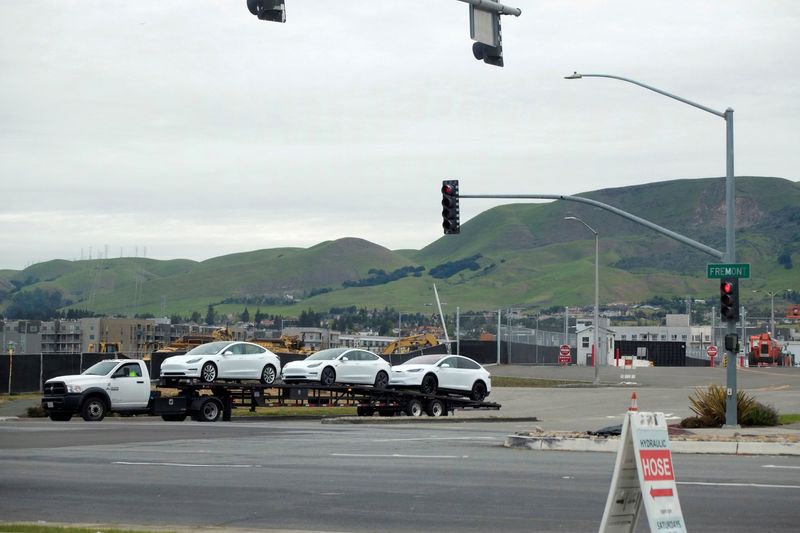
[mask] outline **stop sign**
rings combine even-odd
[[[570,345],[566,344],[562,344],[559,351],[560,355],[565,356],[570,355],[571,351]]]
[[[716,346],[712,345],[707,347],[707,355],[711,358],[717,356],[718,352],[718,350]]]

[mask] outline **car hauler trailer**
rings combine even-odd
[[[410,416],[420,416],[424,413],[430,416],[446,416],[456,410],[500,410],[500,404],[489,402],[477,402],[464,397],[438,394],[434,395],[424,394],[414,391],[387,388],[381,389],[368,386],[353,386],[339,385],[327,386],[316,384],[275,384],[217,383],[211,384],[195,382],[170,385],[179,392],[173,396],[161,396],[154,398],[152,412],[168,421],[181,421],[190,416],[195,420],[212,422],[219,419],[230,420],[233,408],[248,408],[254,412],[256,407],[271,406],[279,407],[292,403],[303,402],[310,405],[355,405],[359,416],[395,416],[403,414]]]

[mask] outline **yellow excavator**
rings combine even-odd
[[[388,355],[401,353],[405,353],[418,350],[427,347],[436,346],[440,344],[437,338],[432,333],[425,333],[406,337],[390,342],[383,351],[383,355]]]

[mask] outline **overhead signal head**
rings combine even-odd
[[[442,197],[441,203],[442,205],[442,226],[445,234],[460,234],[460,218],[459,195],[459,184],[458,180],[443,180],[441,189]]]

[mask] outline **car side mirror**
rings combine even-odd
[[[450,368],[450,365],[446,363],[445,363],[441,365],[441,368]]]
[[[349,361],[349,358],[345,357],[342,357],[341,361],[342,360],[344,362]]]
[[[222,355],[233,355],[233,352],[229,350],[223,353],[225,354]]]

